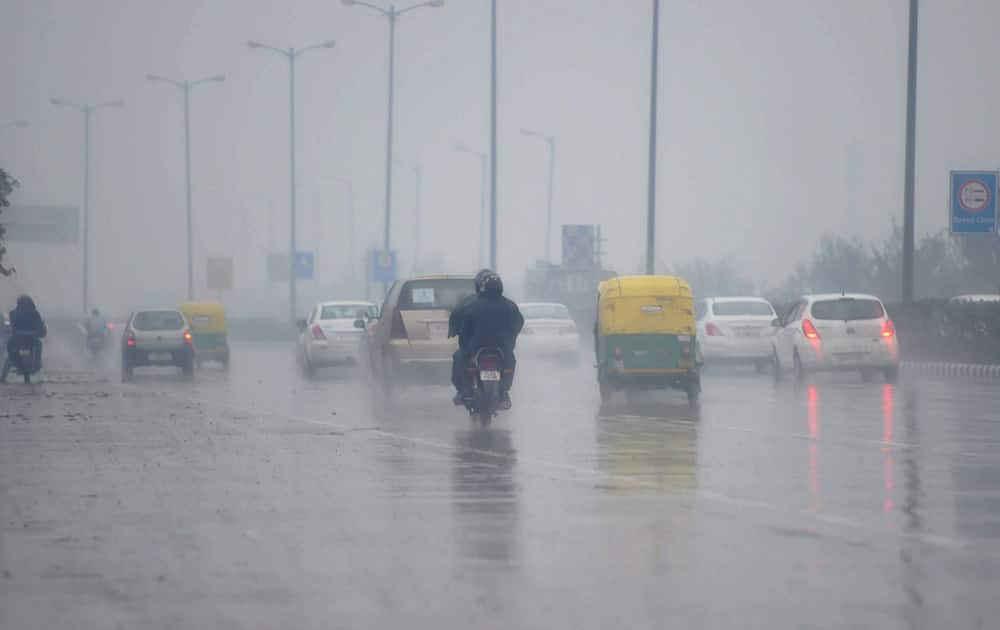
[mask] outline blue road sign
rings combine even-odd
[[[303,252],[301,251],[296,253],[294,261],[294,270],[295,278],[299,280],[312,280],[314,277],[314,256],[313,252]]]
[[[990,234],[997,232],[997,195],[998,173],[994,171],[951,171],[950,178],[949,220],[950,229],[953,234]]]
[[[397,257],[395,251],[372,250],[370,253],[370,268],[371,272],[370,277],[373,282],[388,284],[394,282],[397,278]]]

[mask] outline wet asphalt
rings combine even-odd
[[[114,360],[91,362],[74,350],[53,346],[41,384],[0,387],[0,628],[588,628],[747,627],[1000,628],[1000,382],[903,378],[900,384],[865,383],[853,373],[777,383],[750,370],[706,371],[701,405],[692,408],[680,392],[649,393],[601,406],[591,367],[555,367],[521,356],[513,409],[482,430],[450,403],[448,387],[415,388],[383,401],[350,369],[332,369],[309,381],[298,373],[289,347],[279,344],[236,344],[230,374],[206,366],[190,383],[168,371],[141,372],[134,383],[121,384]]]

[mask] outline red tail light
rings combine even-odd
[[[881,336],[884,338],[892,338],[895,334],[895,329],[894,324],[891,319],[886,319],[882,326]]]
[[[723,332],[712,322],[708,322],[705,328],[707,336],[724,336]]]
[[[622,346],[616,346],[614,351],[616,360],[622,360],[623,358],[623,351],[621,347]]]
[[[136,343],[135,336],[133,332],[129,332],[126,338],[126,346],[133,347],[137,344]]]
[[[311,329],[311,333],[314,339],[319,340],[326,340],[326,336],[323,330],[319,324],[315,324]]]
[[[407,339],[407,334],[400,310],[396,310],[392,315],[390,335],[392,339]]]
[[[498,357],[491,355],[487,356],[483,356],[479,358],[478,365],[481,370],[494,370],[498,369]]]
[[[107,324],[108,330],[113,331],[114,329],[114,324],[110,322]]]
[[[819,334],[815,327],[810,320],[804,319],[802,322],[802,327],[803,333],[807,339],[814,340],[819,339]]]
[[[193,341],[193,337],[191,331],[190,333],[189,331],[184,333],[184,339],[185,343],[190,345]]]

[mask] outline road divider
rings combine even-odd
[[[902,362],[902,368],[907,373],[950,377],[993,378],[1000,378],[1000,365],[984,364],[953,363],[935,362]]]

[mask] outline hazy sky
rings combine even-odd
[[[197,273],[202,283],[204,255],[235,255],[240,287],[265,286],[263,251],[287,247],[288,63],[273,53],[246,49],[247,39],[298,48],[334,37],[338,48],[305,54],[297,64],[300,248],[318,250],[321,277],[330,280],[348,267],[347,198],[332,176],[355,181],[358,249],[379,242],[382,226],[387,40],[386,22],[373,13],[332,0],[101,0],[0,0],[0,55],[5,60],[0,121],[27,118],[32,126],[1,132],[0,163],[22,181],[21,202],[79,206],[82,189],[81,115],[48,104],[52,95],[78,101],[126,100],[126,108],[96,113],[92,128],[92,213],[95,274],[115,280],[94,283],[96,301],[127,303],[121,292],[153,286],[180,293],[185,285],[182,108],[179,90],[145,80],[147,73],[194,79],[223,72],[227,82],[200,86],[191,94]],[[730,257],[759,281],[781,279],[828,229],[880,239],[901,211],[908,0],[662,0],[658,259],[671,264],[697,256]],[[546,145],[518,135],[528,126],[558,136],[554,222],[603,224],[609,265],[623,273],[639,269],[644,256],[651,2],[647,0],[500,0],[499,237],[501,270],[515,276],[543,252]],[[448,0],[442,9],[420,9],[400,19],[397,33],[396,156],[424,164],[424,253],[459,271],[477,267],[480,168],[474,157],[454,152],[455,142],[488,148],[489,0]],[[997,168],[998,88],[993,70],[1000,48],[994,32],[1000,9],[995,0],[923,0],[921,11],[917,181],[918,233],[944,228],[949,168]],[[408,267],[413,251],[413,177],[400,168],[395,179],[394,243]],[[69,250],[50,249],[59,270],[75,265]],[[18,282],[29,285],[43,276],[26,270]],[[66,291],[79,280],[63,273]]]

